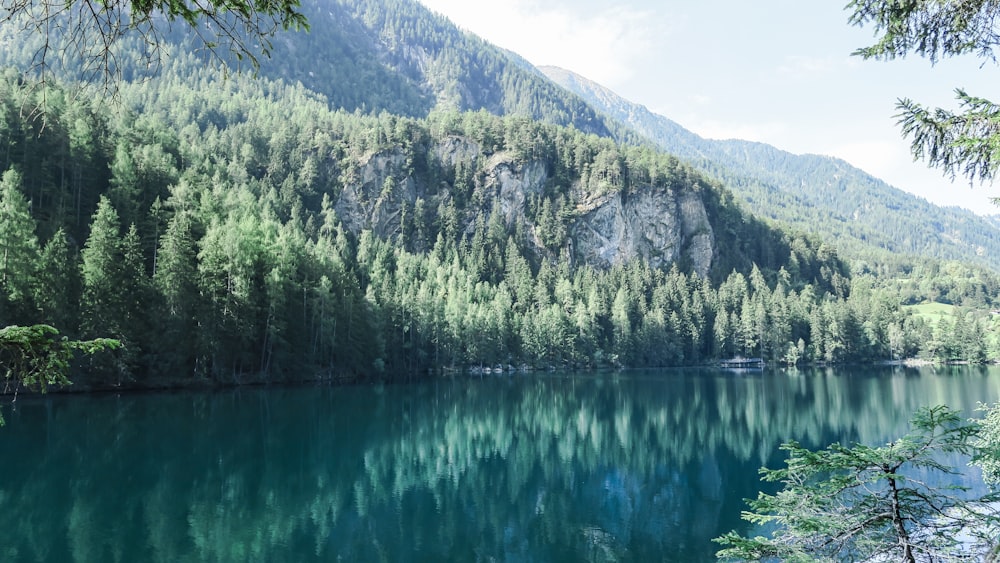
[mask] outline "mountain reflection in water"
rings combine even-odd
[[[1000,393],[1000,368],[953,368],[932,369],[766,371],[747,375],[715,370],[683,370],[443,379],[417,384],[388,386],[253,388],[220,391],[20,398],[0,432],[0,526],[5,531],[0,556],[4,561],[574,561],[711,561],[717,547],[710,539],[744,523],[738,519],[745,502],[760,490],[758,467],[781,465],[777,445],[792,438],[814,447],[835,441],[880,444],[905,432],[907,419],[921,405],[946,404],[972,412],[978,402],[996,402]]]

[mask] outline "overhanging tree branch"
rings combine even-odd
[[[255,72],[259,68],[260,58],[269,56],[272,46],[271,39],[279,30],[308,29],[307,19],[299,10],[300,0],[4,0],[0,10],[0,23],[16,24],[22,33],[41,37],[41,45],[34,54],[33,63],[34,71],[44,78],[50,75],[54,66],[78,68],[77,74],[91,82],[103,83],[106,91],[114,91],[125,64],[136,64],[147,69],[155,69],[161,63],[164,32],[173,25],[183,24],[196,34],[203,46],[220,62],[225,62],[231,54],[239,63],[247,62]],[[118,47],[128,38],[137,39],[140,46],[138,61],[124,61]]]
[[[3,379],[5,392],[16,391],[23,387],[30,390],[45,393],[51,386],[65,386],[71,384],[68,376],[71,361],[77,353],[92,354],[107,349],[114,349],[122,346],[119,340],[103,338],[84,341],[72,340],[60,336],[58,330],[50,325],[41,325],[23,326],[12,325],[0,329],[0,375]],[[0,426],[4,420],[0,415]]]
[[[997,63],[997,48],[1000,43],[1000,0],[852,0],[847,6],[849,24],[874,28],[876,39],[875,44],[855,50],[853,54],[866,59],[889,60],[903,57],[912,52],[935,63],[942,58],[971,54],[990,62]],[[899,100],[897,119],[905,137],[911,138],[911,151],[916,159],[925,159],[929,166],[939,168],[952,179],[962,176],[971,182],[993,182],[1000,167],[1000,107],[987,99],[971,96],[962,90],[956,90],[961,110],[956,112],[939,108],[929,109],[906,98]]]
[[[848,21],[852,25],[873,27],[876,33],[876,41],[873,45],[858,49],[853,53],[867,59],[892,60],[913,52],[934,62],[943,57],[970,54],[996,62],[996,50],[1000,37],[997,32],[997,12],[1000,7],[1000,0],[918,0],[896,1],[874,0],[853,0],[845,7],[851,14]]]
[[[727,547],[718,553],[722,559],[751,560],[774,557],[789,561],[840,560],[865,561],[935,561],[950,557],[974,558],[983,555],[993,543],[1000,521],[994,495],[966,499],[963,487],[944,484],[933,488],[909,475],[931,469],[943,476],[954,472],[936,456],[973,453],[977,425],[961,421],[955,412],[941,406],[918,411],[911,423],[913,430],[901,439],[881,447],[833,445],[813,452],[793,442],[781,446],[790,453],[784,469],[762,470],[764,480],[781,482],[783,488],[774,495],[760,493],[742,517],[751,522],[775,527],[771,537],[745,537],[733,532],[715,540]]]
[[[930,166],[940,168],[952,179],[961,176],[973,181],[989,182],[995,179],[1000,162],[1000,106],[986,99],[971,96],[959,89],[956,94],[963,111],[957,113],[938,108],[931,110],[908,99],[901,99],[897,105],[899,112],[896,117],[904,135],[911,139],[911,151],[915,158],[926,160]]]

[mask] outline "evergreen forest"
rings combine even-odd
[[[369,3],[344,1],[330,7],[349,15],[343,36],[313,33],[306,45],[337,44],[326,51],[344,65],[285,66],[281,77],[266,63],[260,75],[230,74],[203,63],[202,54],[176,49],[154,77],[122,82],[111,102],[66,77],[41,82],[18,69],[16,51],[0,76],[0,325],[50,324],[72,339],[116,338],[123,346],[86,360],[73,380],[96,387],[270,382],[325,378],[383,380],[484,367],[593,368],[700,365],[741,355],[779,364],[869,362],[914,358],[981,363],[1000,358],[996,314],[1000,277],[985,265],[933,259],[895,259],[885,253],[841,255],[836,241],[753,214],[724,181],[654,147],[508,56],[444,25],[407,2]],[[639,254],[600,263],[580,257],[582,218],[610,198],[699,201],[712,247],[697,254],[691,245],[661,261]],[[439,88],[431,95],[400,54],[412,35],[437,47],[433,68]],[[350,53],[361,48],[364,24],[381,30],[382,65]],[[514,195],[498,191],[498,176],[506,170],[520,180],[535,174],[539,185]],[[326,85],[351,85],[350,90],[304,86],[328,66],[345,73],[322,78]],[[372,96],[344,102],[347,92]],[[291,41],[277,49],[304,48]]]

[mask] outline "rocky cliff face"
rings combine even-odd
[[[698,195],[692,192],[677,193],[665,190],[644,189],[634,193],[617,192],[578,204],[579,218],[572,226],[570,238],[576,255],[585,262],[600,267],[607,267],[639,257],[655,268],[665,267],[685,257],[698,275],[707,276],[714,252],[714,238],[704,205]]]
[[[568,236],[564,250],[574,262],[605,268],[639,257],[654,267],[667,267],[674,262],[685,261],[698,275],[707,276],[715,253],[715,239],[704,204],[699,194],[694,191],[635,186],[628,192],[589,193],[578,180],[570,190],[573,218],[565,225]],[[541,243],[537,234],[538,227],[529,215],[529,201],[543,195],[550,178],[547,163],[539,160],[519,161],[504,152],[485,156],[476,142],[452,136],[436,145],[431,156],[443,169],[453,169],[460,163],[477,171],[473,176],[477,200],[486,202],[483,209],[459,209],[462,232],[472,233],[478,213],[492,214],[494,205],[510,230],[520,222],[539,255],[551,254]],[[401,233],[404,208],[413,208],[419,198],[424,200],[426,208],[434,210],[453,197],[449,185],[429,185],[428,181],[408,172],[406,155],[399,149],[373,154],[356,170],[344,176],[345,183],[336,201],[335,209],[347,228],[354,233],[370,228],[379,237],[391,238]]]

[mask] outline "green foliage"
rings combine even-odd
[[[973,462],[981,468],[984,481],[994,490],[1000,489],[1000,404],[991,406],[981,406],[980,410],[986,413],[980,427],[978,436],[974,443],[978,453]]]
[[[11,308],[23,308],[31,302],[30,284],[36,272],[39,248],[35,232],[35,223],[30,214],[28,201],[21,193],[21,176],[14,169],[4,172],[0,181],[0,315],[15,317],[24,311],[10,311]]]
[[[118,335],[122,332],[121,324],[125,315],[123,297],[121,290],[127,273],[123,267],[124,256],[118,214],[107,199],[102,197],[92,221],[90,234],[81,253],[81,270],[83,285],[83,293],[81,303],[83,318],[82,328],[85,333],[96,334],[103,330]]]
[[[919,410],[913,417],[911,433],[882,447],[833,445],[815,452],[790,441],[781,447],[790,454],[783,469],[762,469],[763,480],[782,484],[776,494],[762,493],[752,501],[743,519],[774,531],[769,536],[743,537],[733,531],[717,540],[727,547],[718,553],[721,559],[754,560],[773,558],[790,561],[940,561],[982,557],[993,545],[1000,522],[994,496],[972,497],[964,485],[930,485],[960,474],[947,461],[950,456],[974,454],[977,425],[962,421],[956,412],[942,406]]]
[[[142,112],[117,114],[75,105],[47,105],[45,117],[53,128],[34,132],[25,117],[8,114],[8,124],[10,148],[27,144],[40,134],[47,146],[72,146],[98,174],[75,182],[74,161],[20,148],[8,161],[22,170],[19,192],[31,200],[29,220],[40,241],[27,253],[36,267],[15,276],[23,296],[9,302],[25,314],[15,320],[24,324],[41,319],[86,338],[105,334],[121,340],[125,349],[111,362],[94,360],[84,377],[91,384],[155,385],[191,381],[238,382],[320,377],[398,377],[483,364],[578,367],[692,365],[739,354],[790,363],[868,361],[917,355],[935,328],[903,310],[900,302],[931,292],[982,310],[995,285],[983,272],[941,268],[915,286],[904,278],[887,280],[872,272],[853,277],[836,251],[818,238],[775,228],[746,214],[730,193],[672,157],[647,148],[623,146],[581,131],[480,112],[439,111],[424,119],[336,112],[301,87],[234,76],[224,83],[209,69],[186,75],[188,60],[159,84],[133,84],[121,91],[123,102]],[[602,267],[588,266],[572,248],[581,217],[594,198],[650,196],[701,198],[717,247],[707,279],[696,275],[686,260],[655,269],[640,259]],[[510,172],[542,179],[522,196],[500,192],[496,176]],[[33,86],[7,74],[0,87],[16,97]],[[981,326],[989,350],[990,330],[970,313],[962,320],[969,335]],[[96,136],[92,141],[59,124],[72,122]]]
[[[1000,162],[997,156],[1000,134],[997,129],[1000,118],[1000,106],[986,99],[969,95],[963,89],[956,89],[956,96],[962,111],[955,112],[938,108],[930,109],[909,99],[901,99],[897,105],[898,113],[897,117],[904,136],[911,138],[911,152],[915,158],[925,160],[929,166],[942,169],[952,180],[957,176],[969,179],[970,183],[977,181],[987,183],[994,179]]]
[[[854,25],[874,27],[878,39],[874,45],[859,49],[854,53],[865,58],[891,60],[913,52],[936,62],[939,58],[971,54],[995,62],[998,42],[995,26],[998,8],[995,2],[985,0],[888,2],[881,0],[852,0],[845,8],[851,12],[849,20]],[[959,88],[956,95],[962,109],[958,113],[941,109],[929,109],[908,99],[901,99],[897,105],[899,122],[905,137],[911,137],[911,151],[915,157],[926,160],[930,166],[940,168],[952,178],[959,175],[973,181],[988,182],[995,177],[1000,161],[998,157],[1000,110],[996,104],[983,98],[972,96]]]
[[[79,325],[78,311],[82,283],[78,263],[79,259],[76,250],[72,248],[64,230],[59,230],[46,243],[39,257],[40,266],[34,289],[34,299],[37,309],[36,317],[53,326],[74,327]]]
[[[854,25],[874,27],[878,40],[874,45],[858,49],[855,54],[868,58],[890,60],[903,57],[911,51],[936,62],[939,58],[973,53],[978,56],[991,59],[995,59],[996,36],[984,32],[992,29],[996,12],[996,3],[987,0],[951,1],[919,0],[905,3],[880,0],[853,0],[844,8],[851,12],[849,22]]]
[[[123,52],[122,44],[133,38],[138,42],[137,64],[159,68],[161,52],[167,48],[164,31],[182,21],[186,30],[199,39],[202,45],[222,60],[227,54],[214,51],[221,44],[238,60],[248,59],[255,71],[259,66],[258,55],[269,57],[272,47],[271,39],[278,30],[308,29],[307,19],[300,11],[300,0],[211,0],[193,3],[182,0],[107,0],[97,3],[87,0],[74,0],[58,3],[30,0],[10,0],[0,13],[0,23],[12,25],[20,31],[20,42],[37,45],[31,57],[33,67],[45,78],[52,68],[68,60],[68,66],[85,78],[102,80],[106,89],[117,91],[116,81],[122,78],[124,60],[137,53]]]
[[[72,361],[77,353],[90,355],[103,350],[117,348],[120,344],[117,340],[104,338],[81,341],[68,339],[59,335],[59,331],[48,325],[17,326],[10,325],[0,329],[0,372],[2,372],[6,392],[12,387],[16,390],[23,388],[44,393],[52,386],[65,386],[71,383],[68,376]],[[0,426],[4,420],[0,415]]]

